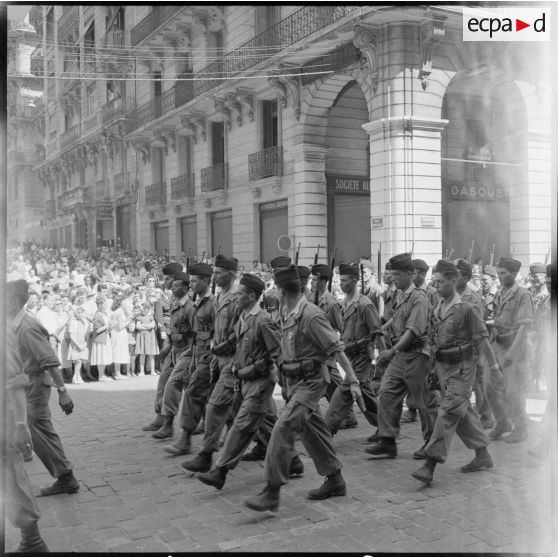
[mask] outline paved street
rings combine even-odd
[[[497,442],[489,447],[497,466],[492,471],[466,475],[459,472],[459,467],[474,455],[456,438],[447,464],[437,468],[434,485],[427,489],[409,475],[421,464],[410,457],[421,446],[419,422],[402,426],[399,459],[375,462],[367,460],[362,441],[372,432],[358,411],[359,428],[343,431],[335,438],[348,488],[347,496],[314,503],[305,500],[305,493],[322,482],[301,445],[301,456],[306,468],[305,475],[284,487],[279,512],[258,514],[242,506],[245,497],[260,491],[262,484],[262,463],[242,463],[230,475],[221,493],[186,475],[178,466],[185,458],[171,458],[161,450],[166,442],[157,442],[140,428],[152,418],[153,392],[157,378],[149,376],[128,381],[68,386],[76,405],[74,414],[66,418],[58,407],[54,393],[51,403],[54,421],[82,487],[79,494],[38,499],[43,514],[39,525],[51,552],[165,552],[303,552],[478,553],[551,553],[551,517],[550,462],[540,464],[524,452],[530,443],[513,445]],[[37,458],[27,465],[34,487],[38,488],[53,481]],[[532,419],[539,420],[545,403],[531,398],[528,409]],[[8,524],[7,551],[17,546],[18,533]],[[194,437],[194,448],[199,447],[200,437]],[[538,427],[532,422],[531,435]]]

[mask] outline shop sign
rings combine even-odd
[[[375,229],[379,228],[383,228],[383,217],[378,217],[376,218],[372,218],[372,228]]]
[[[471,184],[454,184],[450,186],[449,191],[451,199],[457,200],[478,201],[506,201],[508,197],[506,189],[499,186]]]
[[[113,220],[113,203],[109,202],[97,201],[96,220]]]
[[[328,190],[332,191],[336,194],[354,194],[369,195],[370,191],[370,179],[366,176],[350,176],[328,175],[326,177]]]
[[[289,207],[288,206],[288,201],[285,199],[281,200],[279,200],[271,202],[261,204],[260,207],[260,211],[267,211],[285,208]]]
[[[229,210],[225,210],[217,212],[212,213],[210,217],[214,220],[217,219],[221,219],[228,218],[232,217],[232,211],[230,208]]]

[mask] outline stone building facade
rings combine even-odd
[[[458,6],[204,5],[187,6],[44,6],[34,8],[32,19],[42,30],[46,88],[45,159],[37,168],[56,210],[49,224],[51,239],[94,247],[107,242],[153,252],[168,250],[171,255],[228,252],[245,264],[255,259],[267,261],[284,250],[292,255],[300,244],[300,263],[311,263],[319,246],[319,261],[328,261],[336,248],[337,261],[365,256],[383,262],[395,253],[409,250],[432,263],[443,254],[484,260],[512,253],[525,264],[543,259],[550,244],[550,87],[543,77],[549,54],[545,43],[471,43],[462,41],[462,15]]]

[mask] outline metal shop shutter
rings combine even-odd
[[[333,196],[334,209],[334,245],[338,246],[337,261],[358,262],[361,255],[369,259],[371,250],[370,211],[369,198],[361,195],[343,195]]]
[[[162,254],[164,250],[168,250],[169,246],[169,225],[167,220],[162,222],[154,223],[154,230],[155,250],[160,254]]]
[[[268,264],[270,260],[279,255],[287,255],[279,250],[277,243],[278,238],[283,235],[288,235],[288,211],[287,200],[279,200],[281,201],[272,202],[260,205],[260,261]]]
[[[198,256],[197,245],[197,217],[194,215],[185,217],[180,220],[181,236],[181,251],[188,255],[188,249],[190,249],[190,257]]]
[[[232,221],[232,209],[214,213],[211,214],[212,252],[212,256],[216,256],[219,252],[229,257],[233,257]]]

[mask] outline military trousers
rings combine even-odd
[[[174,363],[171,367],[171,371],[165,386],[163,396],[162,403],[161,414],[168,417],[173,417],[177,415],[183,391],[188,384],[190,373],[192,358],[191,351],[183,350],[182,352],[171,356]]]
[[[473,387],[473,391],[475,395],[475,405],[478,412],[481,417],[490,417],[492,413],[487,395],[487,386],[488,374],[486,358],[482,355],[478,355],[476,362],[476,372]]]
[[[161,365],[161,370],[157,382],[155,401],[155,408],[154,406],[155,413],[161,413],[162,411],[165,388],[173,369],[172,358],[170,351],[165,357]]]
[[[430,396],[427,389],[426,378],[428,366],[428,358],[424,353],[410,352],[404,352],[393,356],[382,377],[378,401],[378,428],[380,437],[397,438],[399,431],[404,396],[408,393],[412,396],[417,407],[420,416],[423,439],[427,442],[430,438],[437,413],[437,399]]]
[[[476,449],[487,446],[489,441],[484,431],[478,414],[471,404],[470,399],[474,382],[476,377],[476,367],[473,359],[458,364],[436,363],[435,371],[438,376],[441,388],[442,398],[429,442],[425,449],[427,456],[441,463],[445,462],[453,437],[457,434],[467,448]]]
[[[183,396],[183,400],[180,425],[185,431],[192,433],[196,428],[204,413],[204,410],[210,393],[211,385],[210,363],[213,355],[207,350],[202,352],[196,347],[194,351],[192,369],[188,383]]]
[[[272,397],[275,385],[271,378],[267,377],[242,382],[242,401],[227,436],[221,453],[216,463],[216,467],[222,467],[230,470],[236,467],[240,459],[257,432],[268,437],[263,441],[267,446],[274,425],[277,419],[276,408]]]
[[[323,476],[330,475],[341,469],[343,464],[337,459],[331,432],[324,418],[319,414],[318,409],[319,400],[324,396],[327,383],[324,375],[320,373],[308,379],[286,379],[287,397],[287,402],[273,429],[267,450],[264,467],[264,477],[268,485],[278,487],[288,482],[290,466],[294,452],[294,442],[298,434],[314,463],[318,473]]]

